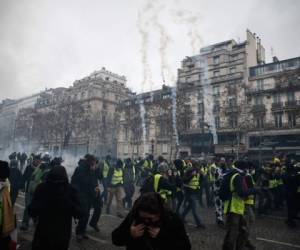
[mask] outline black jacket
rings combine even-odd
[[[185,230],[183,223],[180,219],[176,214],[171,212],[166,212],[168,213],[164,216],[164,220],[157,238],[153,239],[145,235],[140,238],[133,239],[130,234],[130,227],[134,220],[132,215],[130,212],[128,215],[118,228],[112,232],[112,241],[114,245],[121,246],[126,246],[126,250],[190,250],[191,248],[190,242]]]
[[[90,201],[94,200],[97,194],[95,190],[95,189],[98,185],[98,179],[97,172],[95,171],[90,170],[90,168],[87,164],[86,161],[83,160],[79,162],[79,165],[75,170],[71,179],[71,183],[74,188],[78,191],[81,200],[82,199],[86,199]]]
[[[80,205],[76,191],[70,184],[66,183],[63,184],[47,181],[38,185],[33,196],[33,200],[29,207],[29,213],[33,218],[37,218],[38,222],[36,228],[32,245],[32,250],[51,250],[55,249],[60,250],[68,250],[69,242],[71,236],[72,222],[72,218],[79,218],[80,214]]]
[[[22,188],[23,183],[22,182],[22,175],[21,171],[17,168],[13,167],[14,168],[10,168],[10,174],[9,179],[11,186],[11,193],[10,191],[12,203],[14,204],[18,195],[19,189]]]
[[[32,177],[32,175],[35,169],[36,168],[31,165],[28,165],[25,170],[23,174],[22,181],[22,187],[26,193],[28,190],[28,186],[30,185],[28,185]]]

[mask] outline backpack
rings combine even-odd
[[[219,197],[223,202],[227,200],[230,200],[232,194],[230,190],[230,183],[231,177],[237,172],[233,171],[229,171],[231,172],[226,173],[223,177],[220,188],[218,192],[218,195]]]

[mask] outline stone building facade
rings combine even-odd
[[[118,157],[123,158],[135,158],[147,156],[151,154],[155,156],[161,155],[168,159],[172,159],[178,154],[180,149],[177,143],[177,135],[174,130],[177,130],[179,134],[185,131],[191,125],[187,124],[191,121],[191,111],[186,103],[188,103],[187,97],[182,93],[178,92],[176,96],[176,107],[177,105],[176,116],[177,121],[175,125],[173,114],[174,89],[164,85],[161,89],[136,95],[122,103],[119,110],[120,114],[120,123],[118,141]]]
[[[102,156],[109,153],[116,157],[117,145],[117,136],[119,115],[116,110],[118,106],[123,100],[127,99],[132,95],[130,90],[126,86],[126,78],[102,68],[101,70],[97,71],[82,79],[74,82],[72,87],[51,89],[39,93],[33,105],[23,109],[18,110],[17,114],[14,120],[15,125],[13,131],[14,135],[12,145],[19,145],[27,152],[48,151],[56,155],[67,154],[71,154],[75,156],[81,156],[87,152]],[[13,150],[19,150],[15,146]],[[0,116],[5,114],[1,112]]]
[[[286,152],[300,154],[300,57],[279,61],[275,56],[272,63],[265,64],[256,66],[249,69],[250,74],[246,92],[248,104],[251,108],[249,115],[251,117],[252,123],[247,135],[249,154],[256,155],[259,153],[265,156],[271,155],[275,152]]]
[[[190,97],[190,104],[194,115],[190,130],[180,138],[181,146],[190,147],[190,154],[197,155],[213,153],[220,154],[237,154],[246,152],[246,144],[249,108],[246,102],[245,91],[245,87],[248,82],[248,68],[264,62],[264,49],[256,35],[247,30],[247,39],[243,42],[239,43],[233,40],[230,40],[202,48],[199,55],[188,57],[182,61],[182,65],[178,72],[178,88],[184,90]]]
[[[178,132],[179,145],[174,146],[174,140],[165,140],[163,148],[159,147],[159,135],[154,126],[150,127],[150,132],[146,132],[154,136],[146,140],[145,145],[148,145],[144,151],[134,150],[134,144],[129,140],[124,139],[124,128],[130,124],[126,120],[124,113],[120,112],[122,117],[120,130],[118,155],[122,157],[125,155],[132,156],[142,155],[153,153],[157,156],[161,154],[173,158],[180,155],[182,156],[191,155],[197,157],[210,154],[238,154],[247,152],[247,131],[249,123],[249,106],[246,99],[245,90],[248,83],[249,74],[248,69],[249,67],[264,63],[264,49],[259,38],[254,34],[247,30],[247,39],[243,42],[239,43],[233,40],[229,40],[202,48],[198,55],[191,56],[184,59],[178,72],[176,90],[177,96],[181,96],[181,101],[177,101],[177,105],[176,110],[186,110],[186,117],[180,116],[177,111],[176,125]],[[151,112],[151,117],[159,116],[159,112]],[[174,149],[167,153],[167,148]],[[134,97],[139,98],[145,95],[144,94]],[[163,93],[163,89],[156,92]],[[155,150],[147,150],[149,147]],[[144,93],[148,95],[152,93]]]

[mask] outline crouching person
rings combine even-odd
[[[72,222],[72,218],[79,218],[80,214],[80,205],[76,190],[69,184],[66,171],[63,166],[55,166],[50,171],[45,182],[38,185],[34,193],[32,202],[29,206],[29,215],[37,219],[37,224],[32,245],[32,250],[68,250],[71,234]]]
[[[191,250],[191,245],[183,224],[179,217],[174,213],[165,208],[163,199],[156,193],[145,193],[137,199],[132,209],[120,226],[112,232],[112,240],[114,245],[121,246],[126,246],[126,250],[154,249],[161,250]]]

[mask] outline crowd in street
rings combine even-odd
[[[12,240],[11,233],[17,229],[16,221],[13,211],[19,192],[25,192],[25,207],[21,224],[18,230],[27,231],[31,222],[36,227],[31,249],[68,249],[73,220],[76,224],[76,240],[79,242],[90,239],[86,233],[88,226],[99,232],[98,224],[102,211],[108,214],[115,212],[118,217],[125,220],[112,233],[112,242],[118,246],[125,246],[129,249],[176,249],[181,250],[192,249],[184,225],[187,221],[187,215],[191,213],[195,227],[201,231],[206,228],[201,215],[201,207],[205,206],[215,213],[216,225],[227,231],[223,243],[223,250],[255,249],[250,233],[257,214],[268,214],[278,211],[286,212],[286,225],[291,228],[297,228],[300,211],[300,163],[290,156],[275,156],[259,166],[246,159],[238,160],[216,157],[208,159],[177,159],[171,162],[160,156],[156,159],[151,155],[145,158],[131,159],[113,159],[109,154],[102,160],[89,153],[80,159],[72,175],[68,177],[62,157],[52,157],[47,153],[28,155],[14,152],[9,157],[9,161],[0,161],[0,250],[10,249]],[[114,201],[117,209],[111,209]]]

